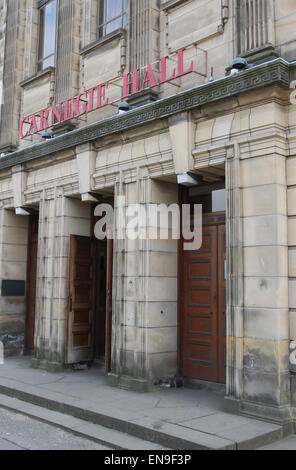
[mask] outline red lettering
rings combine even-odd
[[[23,127],[25,123],[26,123],[25,118],[20,121],[19,130],[19,135],[22,140],[25,137],[23,133]]]
[[[95,90],[93,87],[92,89],[88,91],[89,97],[89,105],[88,110],[89,112],[93,111],[94,107],[94,94]]]
[[[149,89],[154,87],[158,85],[157,84],[153,71],[151,64],[149,64],[146,71],[143,82],[141,87],[141,91],[144,91],[145,89],[146,83],[150,83]]]
[[[128,73],[124,73],[123,76],[123,90],[122,99],[123,99],[127,98],[130,94],[129,92],[129,88],[131,85],[132,89],[131,95],[138,93],[139,75],[139,69],[135,69],[132,73],[132,79],[130,82],[129,79],[130,74]]]
[[[86,114],[88,106],[87,100],[88,94],[88,92],[87,91],[79,94],[75,99],[75,112],[76,116],[80,116]],[[83,103],[82,106],[82,110],[80,110],[80,105],[81,101]],[[84,96],[85,100],[82,99]]]
[[[55,105],[52,105],[51,112],[51,123],[53,127],[56,123],[61,123],[63,119],[62,113],[63,109],[63,103],[61,102],[59,106],[59,110]]]
[[[48,120],[49,114],[49,110],[47,109],[45,109],[40,112],[40,131],[42,131],[48,128],[49,127]]]
[[[19,126],[19,135],[21,139],[33,134],[40,132],[56,124],[73,119],[76,116],[81,116],[96,109],[102,108],[110,104],[106,94],[110,84],[107,82],[80,93],[62,102],[58,106],[54,105],[48,109],[47,108],[40,111],[40,124],[38,129],[37,116],[39,120],[39,114],[30,116],[21,120]],[[160,59],[160,81],[158,82],[151,64],[148,63],[142,83],[140,84],[140,69],[136,68],[131,73],[127,72],[123,74],[122,95],[123,100],[130,96],[134,95],[149,88],[153,88],[177,78],[179,78],[194,71],[194,60],[191,60],[190,65],[186,68],[184,62],[184,48],[177,51],[177,66],[173,67],[170,73],[167,70],[169,57],[164,57]],[[96,103],[95,100],[95,93],[96,95]]]
[[[76,98],[72,97],[71,98],[64,101],[64,120],[66,121],[74,118],[75,114],[74,110],[72,108],[72,104],[74,104]]]
[[[192,72],[193,72],[194,64],[194,62],[192,61],[187,71],[185,73],[184,70],[184,49],[180,49],[178,52],[178,73],[177,77],[181,77]]]
[[[160,84],[163,84],[172,80],[176,77],[176,72],[174,68],[172,75],[168,80],[167,77],[167,57],[163,57],[161,60],[161,79]]]
[[[109,85],[108,81],[104,84],[102,84],[97,87],[97,108],[95,109],[98,109],[108,105],[109,104],[109,100],[110,99],[106,98],[106,89],[108,89]]]
[[[27,135],[31,135],[37,133],[38,133],[38,128],[36,120],[36,116],[34,114],[31,119],[30,126],[28,133],[27,132],[26,137]]]

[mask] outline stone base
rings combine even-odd
[[[44,360],[40,360],[32,357],[31,362],[31,367],[37,369],[42,369],[48,371],[46,372],[55,373],[59,373],[64,371],[64,367],[63,364],[52,362],[51,362]]]
[[[132,391],[143,393],[151,392],[157,390],[153,383],[145,379],[138,379],[127,376],[120,376],[116,374],[109,373],[108,376],[107,381],[110,386]]]
[[[187,378],[183,378],[183,386],[199,390],[206,390],[212,392],[218,393],[225,396],[226,392],[226,385],[218,383],[205,381],[201,380]]]
[[[238,415],[240,414],[240,401],[234,398],[228,397],[226,396],[224,399],[224,409],[226,412]]]
[[[229,397],[225,397],[225,411],[236,414],[259,420],[265,421],[281,426],[283,430],[283,437],[294,433],[295,429],[296,419],[293,416],[293,411],[289,405],[283,406],[274,406],[261,404],[247,401],[239,400]]]
[[[53,127],[53,133],[55,137],[59,137],[58,136],[72,131],[76,129],[76,127],[75,123],[71,122],[65,122],[67,123],[55,124]]]
[[[158,100],[158,95],[155,91],[151,90],[145,90],[144,92],[138,93],[128,98],[128,102],[132,108],[137,108],[137,107],[146,105],[154,102]]]
[[[280,55],[274,48],[273,46],[269,45],[262,48],[251,51],[242,55],[248,62],[250,64],[258,65],[275,59],[279,57]]]

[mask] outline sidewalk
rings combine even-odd
[[[251,449],[258,448],[276,441],[281,438],[281,428],[272,424],[230,414],[224,412],[224,398],[221,393],[190,389],[161,389],[153,393],[141,394],[110,387],[106,383],[106,378],[100,369],[94,367],[83,371],[66,371],[62,373],[50,373],[30,368],[30,358],[7,358],[4,365],[0,367],[0,406],[17,410],[29,415],[40,414],[42,420],[52,422],[56,419],[61,422],[68,418],[67,426],[71,428],[71,417],[77,420],[75,431],[83,424],[89,423],[89,433],[96,431],[94,425],[130,435],[155,444],[155,449],[161,446],[172,449]]]

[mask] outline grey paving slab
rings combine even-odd
[[[237,442],[238,449],[257,448],[264,439],[280,439],[281,435],[281,427],[270,423],[254,420],[239,416],[232,415],[225,413],[216,413],[212,415],[191,420],[180,423],[180,426],[190,429],[194,429]]]
[[[11,411],[15,411],[39,421],[59,427],[76,435],[82,436],[83,438],[90,439],[97,441],[101,444],[106,445],[114,449],[135,450],[165,450],[165,448],[155,443],[147,442],[139,438],[122,433],[112,429],[86,422],[80,419],[27,403],[22,402],[17,399],[0,395],[0,414],[2,406]]]
[[[0,451],[11,451],[24,450],[24,449],[20,447],[15,444],[12,443],[8,440],[1,438],[0,439]]]
[[[121,433],[111,429],[104,428],[101,426],[95,425],[91,423],[86,423],[75,428],[76,432],[84,433],[89,436],[91,436],[100,440],[104,439],[108,443],[116,444],[117,449],[118,448],[130,450],[164,450],[165,448],[155,443],[143,440],[127,434]]]
[[[153,439],[156,433],[159,440],[166,446],[171,447],[170,442],[174,443],[175,439],[179,440],[182,447],[177,448],[180,450],[210,450],[208,449],[217,450],[236,450],[236,443],[233,441],[192,429],[169,423],[162,421],[161,419],[157,420],[149,418],[143,418],[145,419],[140,419],[130,424],[130,430],[135,426],[139,426],[146,430],[146,439]]]
[[[142,394],[110,387],[102,370],[94,367],[80,372],[69,370],[62,373],[48,373],[44,371],[32,369],[28,358],[8,358],[0,369],[0,393],[14,397],[24,401],[24,410],[30,415],[30,404],[37,405],[68,416],[68,425],[74,427],[75,423],[72,419],[81,419],[139,437],[144,440],[152,441],[171,448],[199,448],[242,448],[257,447],[276,439],[280,434],[280,428],[248,418],[239,417],[224,412],[224,400],[223,391],[212,392],[207,390],[186,389],[160,389],[151,393]],[[40,418],[46,418],[46,412],[40,412]],[[61,418],[58,414],[56,418],[57,424]]]
[[[293,435],[274,443],[262,447],[258,450],[268,451],[285,450],[296,450],[296,436],[294,435]]]

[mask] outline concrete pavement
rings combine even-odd
[[[0,450],[107,450],[111,449],[87,439],[76,436],[71,433],[31,418],[11,411],[0,409]]]
[[[188,389],[160,389],[152,393],[140,394],[107,386],[105,375],[97,367],[77,372],[70,370],[60,373],[50,373],[30,368],[30,358],[8,358],[0,369],[0,393],[7,397],[17,399],[15,403],[3,403],[6,398],[2,398],[2,405],[10,409],[17,409],[32,416],[43,414],[42,420],[54,423],[54,419],[60,420],[66,416],[82,420],[84,425],[84,437],[96,434],[96,426],[100,426],[135,437],[143,442],[151,442],[155,448],[164,447],[174,449],[252,449],[261,447],[280,439],[283,431],[279,426],[243,417],[225,413],[223,392]],[[57,418],[45,415],[53,412],[60,414]],[[82,423],[76,424],[79,429],[83,428]],[[126,448],[123,443],[116,448]],[[38,407],[33,410],[28,406]]]

